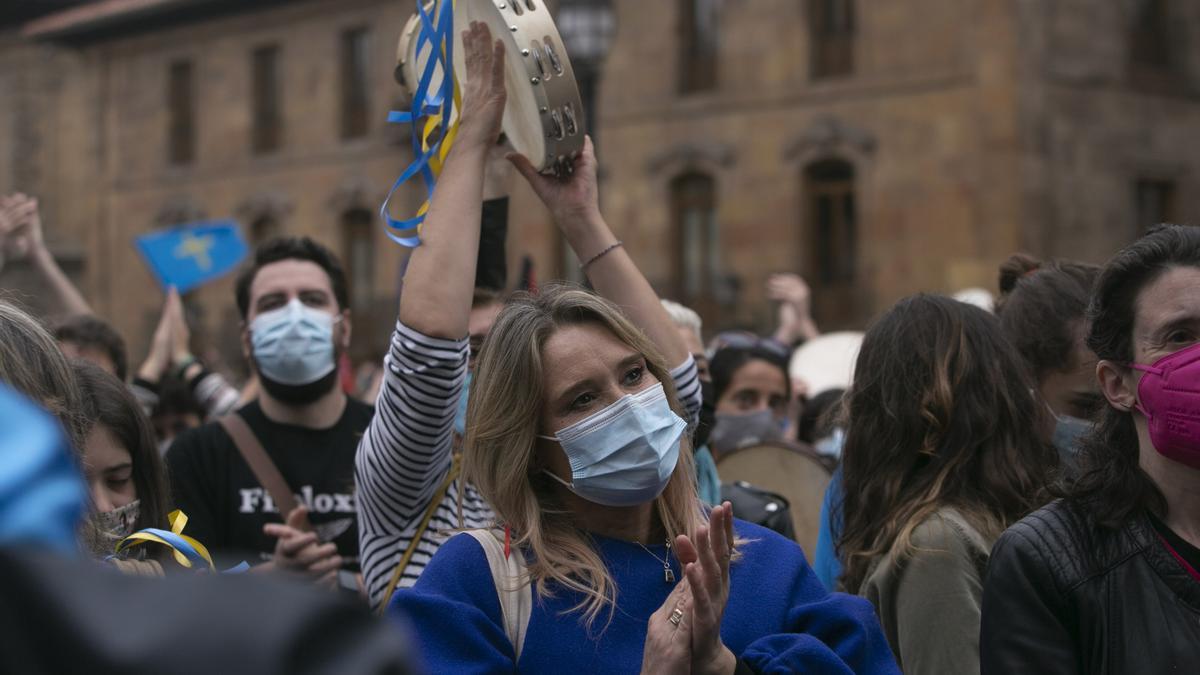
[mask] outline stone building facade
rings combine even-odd
[[[604,74],[600,121],[608,214],[627,231],[626,240],[659,288],[740,324],[764,326],[770,309],[761,299],[764,278],[774,271],[801,271],[814,287],[818,317],[825,326],[859,325],[903,295],[923,290],[948,291],[976,285],[994,289],[996,265],[1014,250],[1101,261],[1155,219],[1200,220],[1200,3],[1166,0],[907,0],[896,2],[833,0],[672,0],[661,2],[617,2],[619,32]],[[696,63],[711,64],[708,76],[692,72]]]
[[[767,327],[771,309],[761,290],[770,272],[798,271],[813,284],[818,318],[825,327],[859,325],[906,293],[994,285],[996,264],[1014,250],[1100,261],[1157,218],[1200,221],[1200,3],[1176,0],[614,0],[617,32],[600,81],[596,109],[604,211],[632,254],[661,292],[699,307],[712,328],[736,325]],[[350,266],[362,353],[380,350],[391,320],[403,251],[386,240],[375,212],[396,174],[411,159],[405,129],[385,124],[385,114],[401,98],[392,78],[396,37],[413,7],[412,0],[312,0],[239,2],[63,0],[64,12],[0,19],[0,193],[18,189],[43,196],[47,237],[97,308],[129,336],[135,356],[146,346],[161,297],[130,245],[133,237],[152,228],[202,217],[237,217],[253,240],[277,232],[311,234],[342,254]],[[532,256],[539,280],[572,275],[571,262],[545,213],[517,178],[514,182],[508,254],[514,278],[522,256]],[[237,328],[231,278],[196,291],[188,301],[208,338],[232,350]],[[0,284],[40,300],[20,268],[9,268]],[[421,192],[414,186],[398,194],[396,213],[415,210]]]

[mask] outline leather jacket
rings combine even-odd
[[[1007,530],[993,547],[983,593],[980,648],[982,673],[1078,673],[1082,674],[1195,672],[1200,665],[1200,586],[1162,544],[1145,513],[1114,529],[1100,527],[1090,518],[1084,505],[1060,499],[1028,516]]]

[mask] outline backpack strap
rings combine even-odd
[[[218,422],[231,438],[240,454],[250,468],[255,477],[272,498],[284,520],[298,505],[292,490],[254,433],[239,412],[233,412],[220,418]],[[303,528],[307,531],[312,531],[311,525],[306,521]]]
[[[398,585],[406,568],[419,545],[420,541],[428,529],[432,517],[443,500],[450,485],[461,475],[461,455],[455,454],[452,458],[452,463],[447,475],[427,506],[422,520],[395,568],[384,594],[376,611],[377,615],[382,616]]]
[[[505,631],[514,649],[514,664],[519,661],[532,611],[532,585],[528,577],[524,557],[517,547],[510,547],[506,556],[503,531],[477,529],[464,531],[479,542],[487,557],[500,603]]]

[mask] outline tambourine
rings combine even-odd
[[[494,37],[503,40],[506,47],[507,89],[508,99],[503,118],[503,129],[515,151],[525,155],[538,170],[545,172],[562,172],[571,165],[571,160],[583,150],[585,129],[581,99],[571,64],[551,15],[541,0],[456,0],[454,7],[455,38],[454,69],[460,81],[465,79],[464,49],[458,34],[473,21],[487,23]],[[419,51],[420,16],[413,15],[399,37],[395,78],[412,96],[432,49],[427,41]],[[438,90],[442,77],[441,68],[436,65],[430,90]]]

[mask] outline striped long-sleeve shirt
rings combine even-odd
[[[467,371],[468,339],[453,340],[432,338],[398,323],[385,362],[385,373],[374,416],[359,446],[356,462],[357,504],[359,519],[360,561],[372,606],[380,602],[396,565],[413,539],[431,500],[444,480],[451,465],[454,416]],[[487,527],[494,518],[493,512],[473,485],[453,481],[442,498],[401,577],[400,587],[411,587],[445,538],[445,532],[453,529]],[[691,358],[670,372],[677,391],[692,422],[698,417],[701,402],[699,381],[695,362]],[[457,506],[460,489],[463,493],[461,521]]]

